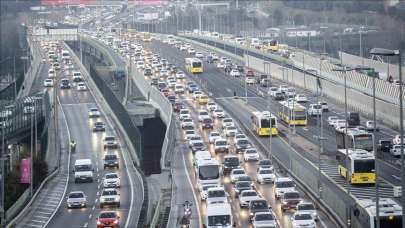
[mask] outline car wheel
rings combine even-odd
[[[103,204],[100,204],[100,205],[101,210],[104,206]]]
[[[117,207],[120,207],[120,203],[119,204],[118,202]]]

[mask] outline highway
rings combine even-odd
[[[137,223],[137,218],[131,219],[129,218],[139,216],[139,209],[137,205],[140,205],[142,201],[142,186],[141,181],[136,174],[134,168],[128,158],[126,148],[121,145],[125,145],[120,141],[120,148],[115,152],[119,154],[120,170],[104,170],[103,165],[103,156],[105,152],[102,145],[104,136],[109,135],[113,135],[118,136],[113,124],[109,118],[107,119],[105,114],[94,98],[93,94],[90,90],[84,91],[77,91],[76,85],[73,81],[71,89],[58,89],[58,96],[65,116],[71,139],[75,140],[77,144],[76,151],[71,156],[70,170],[73,170],[74,160],[87,158],[91,159],[94,166],[94,182],[74,184],[74,176],[71,171],[65,195],[72,191],[83,191],[87,197],[88,206],[83,209],[67,209],[66,204],[66,200],[62,199],[61,205],[49,224],[48,227],[60,227],[61,224],[68,224],[69,227],[96,227],[96,218],[101,210],[99,204],[99,198],[101,190],[103,189],[102,182],[104,174],[108,172],[117,172],[121,179],[121,186],[120,190],[121,204],[120,208],[115,209],[119,212],[122,225],[133,226]],[[102,117],[95,119],[88,119],[88,110],[92,107],[98,107],[102,112]],[[103,121],[106,125],[106,132],[92,132],[93,125],[97,121]],[[60,78],[68,78],[72,81],[72,71],[78,69],[76,65],[75,69],[67,70],[62,70],[58,76]],[[43,68],[44,74],[47,75],[47,68]],[[132,215],[128,215],[132,206]],[[40,84],[44,80],[38,80]],[[132,179],[129,179],[129,172]],[[50,197],[49,201],[53,201]]]
[[[238,96],[243,98],[245,95],[244,83],[227,75],[213,65],[209,64],[205,64],[205,71],[203,74],[196,76],[198,82],[216,97],[217,101],[230,109],[234,108],[235,106],[229,103],[226,98],[233,97],[234,90]],[[323,124],[324,128],[323,132],[328,141],[324,142],[324,149],[328,156],[321,156],[324,161],[321,169],[333,176],[335,181],[337,181],[345,188],[347,183],[344,183],[344,179],[339,177],[337,173],[337,166],[334,160],[334,151],[336,151],[336,145],[334,129],[329,127],[326,121],[329,115],[337,115],[341,117],[345,114],[341,112],[341,107],[337,110],[333,111],[337,105],[331,105],[332,111],[324,116],[324,120]],[[295,136],[299,141],[295,143],[295,148],[305,152],[302,154],[316,165],[319,151],[317,147],[318,142],[312,135],[319,135],[320,131],[315,118],[310,118],[308,127],[296,127],[296,132],[299,137]],[[249,107],[245,112],[240,112],[238,108],[234,111],[239,111],[236,116],[245,116],[245,124],[249,123],[249,115],[251,110],[268,110],[268,104],[272,113],[276,113],[279,104],[271,99],[270,101],[258,96],[258,91],[256,87],[249,85],[247,90],[248,104],[239,104],[236,107]],[[384,161],[379,161],[380,177],[384,180],[380,189],[381,196],[392,197],[393,192],[392,185],[399,185],[396,173],[400,172],[398,168]],[[154,41],[150,48],[154,50],[160,50],[163,57],[170,59],[182,67],[184,67],[184,58],[188,55],[184,52],[179,51],[176,47],[170,46],[159,41]],[[359,198],[366,198],[375,195],[374,191],[374,187],[355,187]],[[302,90],[297,89],[297,93],[306,95],[309,99],[315,100],[314,95]],[[304,141],[309,141],[309,147],[300,149],[298,145],[302,145]],[[288,126],[284,125],[284,133],[290,139]],[[384,130],[378,133],[377,138],[387,136]],[[271,73],[281,73],[273,63],[271,69],[276,69]],[[391,135],[393,130],[388,130]],[[328,101],[328,105],[333,103]],[[262,92],[266,92],[261,88]],[[278,86],[278,83],[273,86]],[[259,138],[257,140],[264,140]]]

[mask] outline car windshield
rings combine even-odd
[[[233,170],[232,172],[234,175],[245,174],[245,171],[241,169],[237,169],[239,170]]]
[[[214,227],[217,226],[229,226],[231,224],[230,217],[232,216],[228,215],[217,215],[213,216],[208,216],[208,226]]]
[[[217,165],[206,165],[204,166],[200,166],[199,169],[199,178],[202,180],[216,179],[219,178],[220,172],[219,174],[219,169]]]
[[[311,220],[312,218],[313,217],[309,214],[296,214],[294,217],[295,220]]]
[[[298,205],[298,210],[315,210],[315,208],[313,204],[300,204],[302,205]]]
[[[221,136],[220,135],[219,133],[211,133],[211,137]]]
[[[102,194],[102,196],[118,195],[116,194],[118,193],[114,190],[104,190]]]
[[[99,110],[96,108],[91,108],[90,111],[95,112]]]
[[[238,140],[237,143],[239,145],[244,145],[249,143],[249,141],[247,140],[241,139],[243,140]]]
[[[92,171],[92,166],[90,165],[76,165],[75,167],[75,171],[79,172],[82,171]]]
[[[191,130],[187,130],[185,133],[186,135],[190,135],[195,134],[195,131]]]
[[[242,196],[246,196],[244,197],[251,196],[257,196],[257,192],[253,191],[244,191],[242,194]]]
[[[246,181],[251,182],[252,180],[250,176],[244,175],[242,177],[241,175],[238,179],[238,181]]]
[[[251,186],[249,182],[247,181],[240,181],[236,183],[236,187],[239,188],[243,188],[250,187]]]
[[[238,165],[239,163],[239,159],[236,157],[232,157],[230,158],[226,158],[224,159],[224,163],[228,165]]]
[[[222,197],[226,197],[225,191],[221,190],[210,190],[212,191],[208,191],[208,196],[209,198]]]
[[[270,213],[266,213],[264,214],[256,214],[255,219],[255,221],[263,221],[274,220],[274,218],[272,214]]]
[[[111,137],[113,136],[109,137],[105,137],[105,139],[103,140],[108,141],[114,141],[115,139],[115,137]]]
[[[263,169],[258,172],[261,174],[271,174],[274,172],[270,169]]]
[[[203,185],[202,189],[205,191],[209,189],[209,188],[218,187],[215,185]]]
[[[105,178],[108,179],[113,179],[118,178],[118,175],[116,174],[106,174]]]
[[[280,182],[276,182],[276,187],[279,188],[289,188],[294,187],[294,183],[291,181],[284,181]]]
[[[84,194],[83,193],[75,192],[74,193],[70,193],[69,196],[69,198],[84,198]]]
[[[251,150],[246,150],[245,153],[248,154],[256,154],[257,153],[256,150],[253,150],[249,149]]]
[[[105,212],[101,214],[100,214],[99,218],[115,218],[116,217],[116,213],[114,212]]]
[[[271,161],[269,160],[262,160],[259,162],[259,166],[271,165]]]
[[[287,199],[295,199],[300,198],[299,193],[295,192],[288,192],[284,194],[284,198]]]
[[[230,123],[234,121],[231,119],[224,119],[223,122],[226,123]]]
[[[227,131],[232,131],[236,130],[236,127],[227,127]]]
[[[253,209],[267,209],[268,207],[267,201],[263,200],[254,200],[256,201],[251,201],[251,205],[250,208]]]
[[[206,123],[212,123],[212,120],[210,119],[204,119],[203,122]]]
[[[117,155],[113,154],[109,155],[105,155],[104,159],[105,157],[105,160],[116,160],[117,159]]]
[[[226,144],[228,143],[224,140],[218,140],[214,143],[218,146],[228,145]]]

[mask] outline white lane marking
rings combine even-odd
[[[91,219],[92,217],[92,213],[91,215],[90,213],[88,218]]]
[[[65,103],[61,105],[64,106],[75,106],[90,105],[95,103],[86,102],[82,102],[84,103],[77,102],[79,103]]]
[[[399,180],[401,179],[402,178],[395,175],[392,175],[392,177],[398,180]]]
[[[36,220],[32,219],[29,221],[40,223],[45,223],[45,221],[41,220]]]
[[[324,222],[324,221],[319,218],[319,221],[323,227],[327,228],[327,226]]]
[[[49,215],[53,213],[49,212],[46,212],[38,211],[38,210],[35,212],[42,214],[48,214]],[[41,210],[40,208],[39,210]]]
[[[45,216],[35,215],[33,217],[43,218],[48,219],[50,217]]]
[[[83,226],[83,227],[87,227],[88,226],[88,222],[86,222]]]
[[[187,179],[191,188],[192,188],[192,192],[194,200],[196,204],[198,203],[197,197],[195,193],[194,186],[191,180],[189,171],[188,171],[184,155],[184,153],[183,152],[182,157],[183,161],[184,169],[187,175]],[[200,205],[196,205],[198,217],[198,227],[201,227],[200,221],[201,219],[201,214],[199,206]]]
[[[92,210],[95,210],[95,205],[93,205]]]
[[[38,227],[44,227],[41,225],[39,225],[27,223],[28,224],[24,224],[24,226]]]

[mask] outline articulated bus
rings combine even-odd
[[[377,228],[376,215],[376,201],[372,199],[361,199],[356,201],[355,207],[351,211],[351,219],[353,228]],[[402,215],[403,211],[401,206],[391,198],[379,198],[379,219],[381,228],[402,228]]]
[[[375,184],[375,158],[374,154],[368,151],[360,149],[339,149],[337,152],[336,157],[338,164],[338,171],[340,175],[348,180],[352,184]]]
[[[197,58],[186,58],[185,61],[185,66],[187,71],[191,73],[202,73],[203,71],[203,65],[201,60]]]
[[[347,129],[347,136],[345,130],[340,131],[336,131],[336,138],[337,148],[340,149],[352,148],[357,149],[362,149],[368,151],[372,151],[373,149],[373,134],[365,131],[363,130],[351,129]]]
[[[306,126],[307,124],[307,112],[305,107],[295,102],[282,101],[278,103],[280,103],[280,107],[278,111],[278,117],[286,123],[290,125],[295,125]]]
[[[274,136],[278,135],[277,118],[269,112],[267,111],[259,112],[261,111],[254,111],[256,112],[252,112],[251,118],[251,122],[252,130],[259,136],[270,136],[270,133],[273,137]]]

